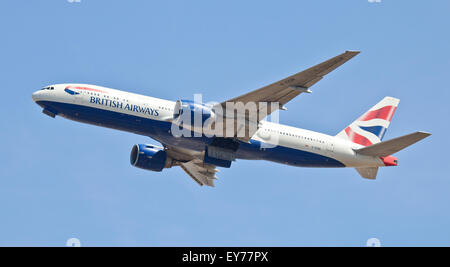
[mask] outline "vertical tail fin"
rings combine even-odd
[[[339,133],[336,136],[364,146],[368,146],[377,143],[381,142],[388,127],[400,100],[392,97],[386,97],[370,109],[364,114]]]

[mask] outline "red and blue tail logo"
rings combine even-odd
[[[337,135],[339,137],[347,139],[357,144],[364,146],[368,146],[376,143],[381,142],[399,103],[399,99],[391,97],[386,97]]]

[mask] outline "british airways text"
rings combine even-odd
[[[135,112],[141,113],[153,116],[159,116],[159,112],[158,110],[147,107],[142,107],[138,105],[128,104],[129,103],[124,104],[124,103],[120,101],[107,99],[96,97],[91,97],[90,99],[90,103],[94,103],[100,105],[107,106],[120,109],[125,109],[130,111]]]

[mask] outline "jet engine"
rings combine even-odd
[[[213,110],[212,111],[212,106],[200,103],[197,103],[191,100],[178,100],[175,105],[173,117],[173,122],[178,125],[184,128],[194,131],[199,132],[203,132],[202,130],[205,125],[206,121],[211,118],[208,122],[212,122],[216,116]]]
[[[173,159],[167,156],[167,153],[162,148],[150,145],[141,144],[137,144],[133,146],[130,156],[130,162],[133,166],[147,170],[159,172],[163,169],[172,167],[173,163]]]

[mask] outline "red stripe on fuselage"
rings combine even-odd
[[[373,145],[372,144],[372,142],[370,140],[363,136],[355,132],[349,127],[348,126],[345,130],[345,131],[349,137],[352,142],[365,146]]]
[[[107,92],[102,90],[86,87],[70,86],[66,87],[68,89],[72,89],[85,90],[90,91],[103,93],[107,93]]]
[[[386,106],[376,110],[370,111],[363,115],[359,120],[362,121],[367,121],[373,119],[381,119],[389,121],[391,121],[392,118],[394,113],[395,113],[396,107],[394,106]]]

